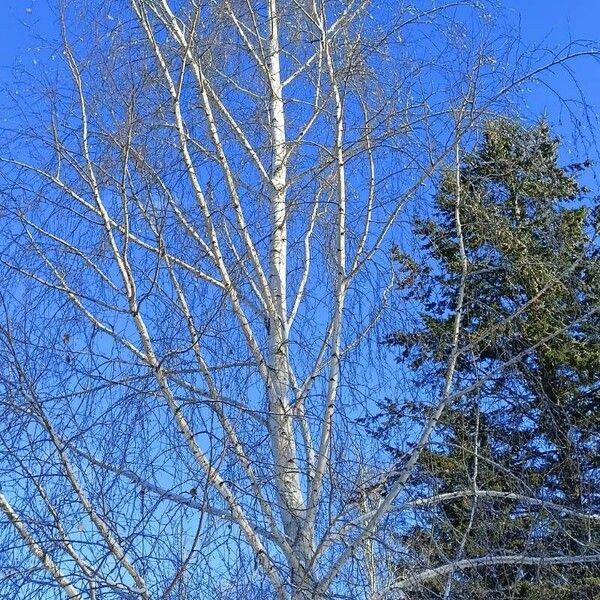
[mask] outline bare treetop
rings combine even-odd
[[[413,246],[413,214],[427,210],[424,203],[441,168],[460,164],[461,148],[477,137],[481,120],[499,111],[511,113],[521,85],[589,50],[574,48],[539,61],[523,59],[498,31],[493,17],[480,2],[422,3],[347,1],[229,0],[207,1],[132,0],[115,5],[67,3],[61,15],[60,65],[15,105],[16,120],[4,134],[0,215],[3,291],[1,400],[3,408],[0,522],[0,590],[17,598],[301,598],[393,598],[403,589],[466,565],[415,566],[413,576],[399,579],[392,555],[403,552],[397,533],[414,519],[415,502],[428,503],[428,490],[410,486],[410,480],[443,412],[458,394],[454,381],[465,294],[458,294],[454,307],[454,337],[443,380],[427,392],[410,386],[406,366],[398,366],[380,341],[405,318],[389,295],[399,282],[389,260],[392,241],[409,251]],[[432,393],[430,414],[404,432],[402,462],[391,461],[357,420],[389,395],[419,398]],[[525,556],[522,564],[561,563],[566,557]],[[502,564],[503,556],[488,556],[479,564]],[[575,560],[596,561],[583,553]]]

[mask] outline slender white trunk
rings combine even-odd
[[[303,525],[305,514],[305,501],[301,487],[298,459],[293,424],[293,412],[290,403],[290,378],[288,354],[287,275],[286,257],[287,253],[286,194],[287,183],[285,114],[280,69],[280,52],[278,34],[278,16],[276,0],[269,0],[268,10],[269,30],[269,45],[268,68],[270,99],[270,128],[272,151],[270,204],[271,234],[269,265],[269,284],[274,306],[272,313],[267,315],[268,340],[268,355],[270,378],[268,389],[269,431],[274,460],[275,473],[279,499],[279,508],[285,533],[296,553],[300,564],[307,565],[312,542],[311,536],[307,535]]]

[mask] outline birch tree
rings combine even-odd
[[[434,568],[397,578],[398,531],[418,502],[428,502],[409,482],[443,411],[459,392],[453,388],[462,312],[461,295],[454,308],[453,342],[443,384],[429,417],[403,433],[406,455],[401,463],[384,464],[379,446],[356,423],[368,407],[394,390],[401,373],[379,345],[381,319],[394,317],[387,298],[396,278],[388,260],[390,240],[410,236],[409,203],[424,197],[432,176],[456,156],[487,113],[507,109],[525,82],[590,50],[573,46],[556,55],[523,61],[498,35],[493,16],[480,3],[375,3],[364,1],[130,0],[117,3],[68,3],[59,16],[60,39],[36,84],[21,86],[2,149],[2,356],[1,593],[16,598],[370,598],[398,597],[403,587],[438,576]],[[514,563],[518,557],[489,556],[492,564]],[[523,556],[527,564],[568,558]]]

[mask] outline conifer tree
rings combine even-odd
[[[450,169],[442,176],[435,198],[435,215],[419,224],[428,266],[420,270],[409,293],[424,306],[419,325],[412,331],[392,334],[387,342],[397,346],[423,380],[442,380],[443,366],[451,350],[453,311],[462,273],[458,237],[461,233],[468,265],[455,389],[467,392],[455,394],[420,470],[421,482],[441,496],[462,489],[465,494],[437,503],[431,513],[409,532],[406,541],[424,564],[432,565],[505,554],[570,555],[599,550],[600,527],[589,515],[597,512],[599,499],[598,460],[600,424],[600,330],[599,307],[600,271],[594,239],[594,202],[578,179],[589,163],[559,166],[559,140],[553,137],[545,120],[529,128],[507,118],[487,122],[480,144],[460,161],[459,178]],[[486,566],[447,573],[424,590],[413,591],[411,598],[495,598],[556,599],[600,597],[600,579],[580,567]],[[396,251],[397,262],[414,270],[414,263]],[[459,193],[461,228],[457,228],[456,207]],[[387,414],[386,426],[398,421]]]

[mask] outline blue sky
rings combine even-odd
[[[594,43],[600,48],[600,1],[592,0],[490,0],[498,5],[514,28],[520,27],[523,47],[539,45],[553,49],[564,48],[569,41],[582,40]],[[5,90],[14,93],[17,89],[12,67],[17,66],[29,72],[42,71],[49,56],[44,47],[43,39],[56,38],[57,30],[56,11],[49,7],[59,4],[58,0],[0,0],[0,106],[6,105],[3,97]],[[541,85],[532,89],[523,108],[523,116],[530,118],[546,113],[555,131],[562,136],[578,157],[593,158],[600,156],[600,145],[595,142],[595,148],[590,148],[587,142],[581,143],[581,128],[573,128],[573,122],[552,92]],[[600,76],[600,65],[589,58],[581,58],[569,63],[573,75],[587,102],[594,107],[591,124],[583,134],[591,140],[600,129]],[[562,69],[557,69],[551,74],[544,75],[551,88],[566,98],[576,98],[578,94],[574,80]],[[430,5],[430,0],[416,0],[416,4]]]
[[[513,14],[516,21],[520,20],[524,43],[533,43],[545,41],[549,46],[555,46],[566,42],[571,39],[600,40],[600,3],[596,0],[500,0],[498,4]],[[48,6],[53,0],[1,0],[0,5],[0,84],[11,83],[10,67],[16,64],[27,68],[40,62],[38,56],[41,37],[48,37],[54,33],[55,22]],[[575,67],[577,77],[591,102],[600,95],[600,78],[597,73],[586,60],[581,60]],[[558,84],[568,86],[569,82],[565,81]]]
[[[530,42],[546,39],[552,43],[573,39],[599,40],[600,36],[600,3],[594,0],[501,0],[499,4],[520,17],[524,38]],[[0,63],[3,69],[19,58],[26,60],[34,51],[36,34],[44,35],[53,24],[49,23],[51,19],[51,12],[48,7],[48,0],[3,0],[0,4]],[[600,92],[600,83],[594,88]]]
[[[562,47],[570,41],[583,40],[591,42],[600,49],[600,3],[596,0],[501,0],[499,3],[515,15],[516,21],[520,22],[522,37],[525,43],[535,44],[539,43],[551,47]],[[582,58],[572,63],[575,75],[584,92],[586,97],[591,104],[600,105],[600,79],[597,66],[595,67],[591,59]],[[568,95],[573,85],[572,80],[558,76],[555,84]]]

